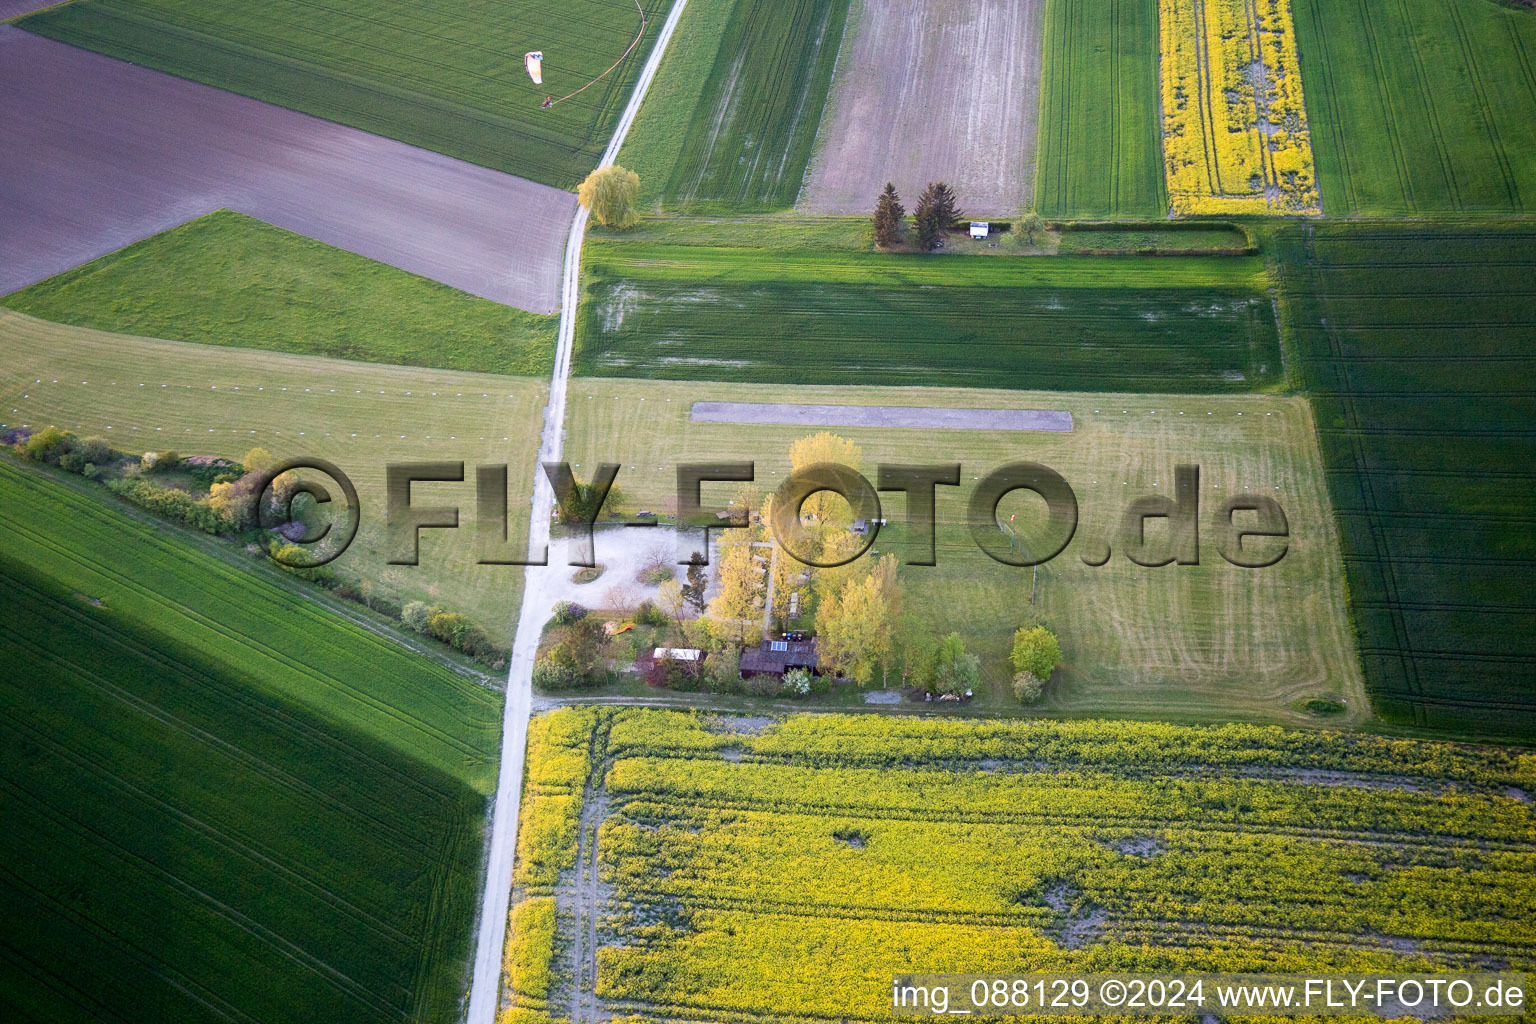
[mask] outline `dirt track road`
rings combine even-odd
[[[529,719],[532,705],[531,674],[539,637],[551,607],[540,600],[544,590],[540,574],[572,572],[569,566],[559,566],[552,549],[548,568],[525,568],[523,599],[509,666],[498,784],[493,806],[486,878],[477,928],[466,1024],[493,1024],[499,1005],[503,945],[505,940]],[[561,313],[557,347],[539,453],[540,463],[560,462],[563,447],[567,386],[570,375],[576,312],[580,291],[580,254],[589,212],[584,208],[577,208],[567,236],[561,278]],[[612,164],[647,92],[688,0],[674,1],[599,166]],[[545,473],[538,472],[531,497],[530,552],[554,547],[548,541],[553,494]]]
[[[25,33],[8,25],[0,30],[0,254],[0,296],[223,206],[490,299],[539,313],[552,313],[558,305],[565,234],[577,204],[570,193]]]
[[[1044,0],[861,0],[852,13],[811,171],[797,208],[814,213],[858,214],[871,211],[883,184],[893,181],[910,212],[926,183],[942,179],[957,189],[963,211],[985,216],[1011,214],[1026,206],[1031,198],[1035,156]]]

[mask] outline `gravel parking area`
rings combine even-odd
[[[690,418],[695,421],[736,423],[850,427],[871,426],[904,428],[1024,431],[1072,431],[1071,412],[1046,410],[971,409],[960,408],[770,404],[722,402],[696,402],[691,407]]]
[[[211,211],[224,207],[496,301],[546,315],[557,309],[563,248],[576,203],[570,193],[28,34],[7,25],[0,30],[0,253],[0,296]]]

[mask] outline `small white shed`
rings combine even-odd
[[[986,239],[989,235],[989,222],[980,222],[974,221],[970,223],[970,237],[974,239]]]

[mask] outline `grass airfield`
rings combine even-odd
[[[480,463],[508,464],[510,537],[525,537],[537,431],[548,385],[543,380],[350,362],[325,358],[171,342],[68,327],[0,309],[0,420],[9,426],[55,424],[85,437],[102,436],[129,453],[164,450],[238,458],[255,445],[267,448],[275,457],[320,456],[347,472],[359,491],[363,517],[356,542],[333,566],[343,574],[373,580],[408,600],[439,602],[467,614],[502,643],[516,617],[522,586],[517,567],[474,565],[474,466]],[[424,483],[412,488],[418,504],[459,504],[461,528],[423,532],[420,566],[389,566],[384,541],[384,469],[389,462],[465,461],[466,484]]]
[[[772,489],[788,471],[788,446],[819,427],[692,422],[688,412],[693,401],[1066,409],[1075,422],[1071,433],[829,428],[863,447],[863,473],[872,480],[877,463],[962,463],[962,487],[939,489],[939,565],[903,569],[908,605],[941,631],[960,630],[981,659],[990,690],[977,709],[1016,707],[1007,691],[1007,644],[1028,609],[1032,573],[996,563],[975,548],[962,521],[972,479],[1014,460],[1040,461],[1063,475],[1077,492],[1081,518],[1073,544],[1040,571],[1035,608],[1058,630],[1069,659],[1040,709],[1049,713],[1306,721],[1295,702],[1311,696],[1337,696],[1347,701],[1349,722],[1365,721],[1367,709],[1347,621],[1338,550],[1308,403],[1296,397],[1099,395],[966,389],[797,387],[790,393],[771,385],[647,382],[575,377],[570,386],[566,455],[582,478],[600,461],[623,464],[616,482],[634,508],[672,508],[677,462],[755,460],[760,488]],[[1202,565],[1142,568],[1117,555],[1105,567],[1088,567],[1079,556],[1116,535],[1128,497],[1150,496],[1170,486],[1175,464],[1197,462],[1202,468]],[[1288,516],[1293,539],[1280,564],[1264,570],[1239,569],[1219,559],[1209,524],[1219,500],[1248,488],[1275,495]],[[887,494],[884,514],[894,522],[874,548],[899,552],[903,500]],[[706,485],[706,500],[722,503],[734,493],[734,484]]]

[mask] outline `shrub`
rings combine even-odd
[[[782,679],[780,691],[783,695],[796,698],[807,696],[811,693],[813,674],[804,668],[797,667],[787,671]]]
[[[587,610],[579,604],[569,601],[560,601],[554,607],[551,620],[558,625],[569,625],[583,619],[587,614]]]
[[[1030,704],[1038,700],[1043,692],[1044,680],[1028,671],[1022,671],[1015,674],[1013,678],[1012,687],[1014,695],[1021,703]]]
[[[210,534],[219,534],[223,528],[223,522],[206,501],[200,501],[183,491],[162,487],[140,478],[125,478],[108,482],[107,487],[116,495],[155,514]]]
[[[668,615],[652,601],[648,599],[639,604],[634,616],[634,622],[638,625],[661,627],[667,626],[670,622]]]
[[[425,603],[418,601],[413,601],[404,605],[400,613],[400,619],[407,627],[418,633],[426,633],[432,610]]]
[[[602,576],[606,567],[598,564],[597,566],[580,568],[573,574],[572,579],[575,584],[582,585],[594,582]]]
[[[744,687],[745,692],[751,695],[766,697],[780,695],[783,682],[780,677],[765,673],[757,673],[747,678]]]
[[[75,434],[50,426],[34,433],[20,445],[21,454],[29,460],[58,465],[61,458],[73,450],[76,443]]]
[[[475,628],[471,620],[463,614],[456,612],[450,612],[440,608],[435,608],[429,617],[427,625],[427,633],[436,639],[456,647],[461,647],[463,640],[467,633]]]
[[[1018,629],[1014,635],[1010,660],[1016,672],[1027,673],[1046,681],[1061,662],[1062,658],[1057,636],[1042,626],[1036,625]]]
[[[254,447],[248,451],[242,461],[242,466],[245,473],[258,473],[267,471],[276,465],[276,461],[267,449],[260,447]]]
[[[1345,704],[1337,699],[1327,698],[1311,698],[1304,702],[1304,709],[1311,714],[1322,716],[1328,716],[1342,713],[1345,709]]]
[[[81,470],[81,475],[88,479],[94,480],[99,478],[101,471],[97,465],[93,463],[86,463]]]

